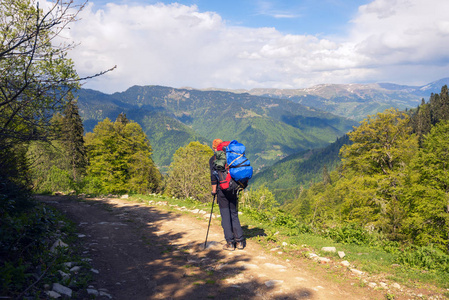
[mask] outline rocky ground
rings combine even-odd
[[[78,294],[86,298],[107,299],[337,299],[421,299],[443,299],[443,297],[427,292],[423,294],[418,290],[411,290],[385,280],[372,278],[348,265],[344,266],[325,258],[312,255],[308,258],[287,259],[281,248],[265,249],[255,241],[248,240],[245,250],[226,251],[221,249],[224,243],[222,229],[218,218],[212,220],[206,250],[204,245],[208,224],[209,212],[194,211],[187,214],[181,212],[183,208],[176,207],[169,210],[166,203],[153,203],[147,204],[130,202],[125,199],[79,199],[63,196],[40,196],[38,199],[56,208],[64,213],[78,225],[79,235],[84,248],[82,255],[91,261],[93,278],[87,291]]]

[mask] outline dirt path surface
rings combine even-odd
[[[60,196],[40,196],[39,199],[63,212],[78,225],[78,230],[85,247],[83,255],[91,259],[93,268],[97,270],[92,285],[97,289],[105,291],[108,295],[95,299],[327,299],[385,299],[385,292],[358,286],[354,281],[333,279],[321,268],[310,268],[312,263],[299,260],[286,260],[275,251],[267,251],[250,239],[245,250],[226,251],[221,249],[224,243],[222,229],[217,219],[213,220],[209,232],[207,249],[203,249],[208,223],[208,219],[166,210],[156,206],[150,206],[121,199],[79,199]]]

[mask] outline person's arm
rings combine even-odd
[[[212,157],[211,158],[209,162],[210,166],[211,181],[212,191],[211,190],[212,195],[215,195],[217,192],[217,187],[218,183],[217,178],[215,174],[215,170],[214,165],[215,155]]]
[[[212,193],[211,191],[212,195],[215,195],[217,192],[217,185],[215,184],[216,185],[212,185]]]

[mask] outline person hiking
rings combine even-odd
[[[214,162],[217,158],[215,153],[219,144],[223,142],[221,139],[214,139],[212,145],[214,154],[209,161],[211,177],[212,195],[217,197],[217,202],[219,206],[221,218],[222,219],[221,224],[224,232],[224,236],[226,240],[226,244],[224,245],[223,249],[232,251],[236,248],[242,250],[245,246],[245,241],[238,215],[238,194],[226,192],[219,188],[217,174],[218,172],[215,166]]]

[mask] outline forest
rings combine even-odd
[[[353,131],[348,134],[351,142],[343,146],[340,151],[342,162],[333,172],[323,174],[323,180],[303,190],[297,198],[286,203],[283,208],[291,212],[303,222],[317,226],[331,227],[341,224],[354,224],[386,235],[390,240],[407,242],[417,245],[435,245],[444,250],[448,251],[449,217],[449,176],[448,172],[449,152],[449,142],[447,138],[449,134],[449,104],[448,87],[443,86],[440,94],[432,94],[428,102],[423,101],[416,109],[405,111],[390,109],[376,115],[369,116]]]
[[[209,146],[195,139],[175,150],[166,175],[162,174],[152,157],[154,151],[151,142],[140,125],[123,113],[118,113],[114,121],[106,117],[93,126],[92,132],[85,133],[75,94],[84,78],[79,78],[72,62],[66,55],[71,46],[53,46],[50,42],[57,34],[61,24],[67,25],[75,19],[70,10],[54,8],[53,14],[44,14],[25,0],[16,0],[1,4],[0,21],[1,40],[0,57],[0,233],[0,266],[2,273],[12,276],[25,273],[24,260],[37,260],[37,253],[42,253],[47,229],[54,224],[48,213],[33,200],[33,194],[113,195],[132,194],[158,194],[170,197],[193,199],[205,203],[211,200],[208,160],[214,152]],[[404,111],[391,108],[366,118],[345,137],[340,138],[329,151],[340,154],[341,162],[323,160],[324,151],[304,152],[327,164],[327,168],[316,168],[311,161],[299,171],[310,174],[305,179],[314,183],[300,186],[274,169],[262,175],[269,184],[247,189],[240,197],[241,207],[249,210],[254,217],[291,229],[295,232],[325,232],[335,238],[346,237],[345,230],[372,234],[396,249],[408,246],[432,247],[443,253],[443,270],[447,272],[449,243],[449,98],[447,86],[443,86],[440,94],[433,94],[416,108]],[[275,196],[282,197],[282,190],[290,195],[293,190],[297,197],[287,200],[281,207]],[[2,289],[11,289],[11,280],[2,278]]]

